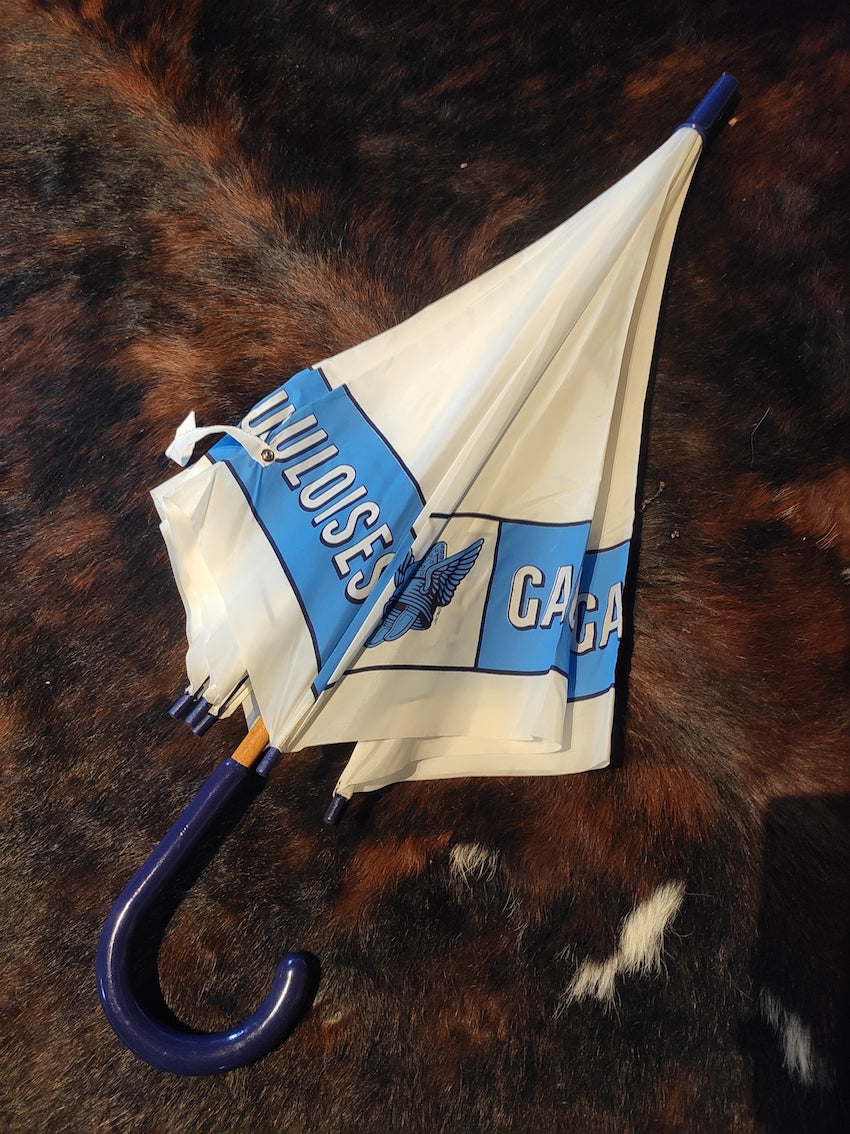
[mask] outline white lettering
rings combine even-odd
[[[372,557],[375,544],[379,542],[387,548],[392,542],[392,533],[388,525],[384,523],[380,527],[376,528],[356,543],[348,547],[334,555],[332,561],[339,577],[343,578],[351,572],[350,560],[360,557],[367,559]]]
[[[512,581],[508,604],[508,619],[511,625],[520,630],[530,629],[536,626],[541,604],[539,598],[529,597],[526,592],[529,587],[537,588],[544,584],[545,576],[539,568],[533,565],[525,565],[515,572]]]
[[[271,395],[252,409],[240,423],[242,429],[264,439],[268,439],[270,434],[291,417],[295,412],[295,406],[290,403],[286,391],[280,390]]]
[[[622,609],[622,583],[616,582],[610,587],[600,635],[600,648],[605,648],[612,633],[616,633],[619,639],[621,635]]]
[[[350,578],[345,588],[345,592],[350,601],[361,603],[369,594],[385,568],[394,558],[394,554],[391,552],[382,556],[374,563],[373,568],[368,580],[361,582],[365,578],[362,570],[357,570]]]
[[[564,622],[570,600],[572,585],[573,570],[572,565],[561,565],[558,569],[540,624],[541,628],[549,628],[557,616],[560,623]]]
[[[283,448],[279,444],[279,438],[275,443],[274,447],[277,454],[277,459],[281,461],[288,461],[328,440],[328,436],[324,430],[319,429],[305,437]]]
[[[357,489],[347,495],[341,500],[334,502],[332,506],[323,511],[318,515],[312,518],[312,524],[317,527],[325,522],[331,517],[337,514],[344,508],[362,498],[366,495],[367,490],[364,485],[360,485]]]
[[[332,459],[339,455],[339,451],[335,445],[331,445],[283,470],[282,475],[288,484],[294,488],[300,486],[302,475]],[[325,439],[327,435],[323,435]]]
[[[315,439],[304,438],[288,447],[286,443],[306,433],[318,425],[315,415],[310,414],[305,417],[284,427],[278,433],[274,440],[274,448],[279,458],[285,460],[297,455],[313,445],[327,439],[327,434],[320,430],[322,437]]]
[[[595,645],[596,624],[591,620],[585,621],[585,612],[594,611],[598,608],[598,601],[592,593],[582,593],[577,596],[575,604],[575,613],[573,635],[573,651],[578,654],[584,654],[592,650]]]
[[[363,519],[365,528],[373,527],[380,516],[380,510],[378,505],[372,501],[367,501],[352,509],[343,527],[340,526],[338,521],[332,520],[323,528],[320,534],[321,541],[327,546],[338,546],[347,542],[352,536],[359,520]]]
[[[352,485],[356,477],[356,472],[352,466],[345,464],[341,464],[324,473],[314,481],[304,487],[299,494],[299,502],[305,510],[312,511],[322,507],[338,497],[343,492]]]

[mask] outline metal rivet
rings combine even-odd
[[[270,463],[274,461],[275,457],[273,450],[267,448],[262,450],[260,455],[262,460],[267,463]]]

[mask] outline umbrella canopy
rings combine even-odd
[[[478,775],[560,774],[604,767],[609,760],[616,657],[623,630],[623,587],[632,529],[643,410],[661,296],[677,222],[703,143],[699,120],[680,128],[637,168],[547,236],[393,329],[300,372],[252,409],[237,427],[196,427],[193,414],[181,427],[168,453],[184,466],[201,437],[224,434],[207,455],[153,492],[187,617],[189,689],[183,703],[205,724],[243,704],[250,724],[261,716],[274,749],[289,750],[315,743],[358,741],[336,790],[343,797],[401,780]]]

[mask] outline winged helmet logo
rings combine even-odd
[[[381,622],[365,644],[369,647],[398,639],[410,629],[425,630],[431,626],[438,607],[445,607],[451,602],[458,587],[473,566],[484,541],[480,538],[463,550],[447,558],[447,544],[443,541],[436,542],[419,562],[409,552],[395,576],[396,587],[392,596],[386,604]]]

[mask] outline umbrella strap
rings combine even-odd
[[[197,427],[194,412],[191,412],[178,427],[174,439],[165,451],[166,456],[182,467],[187,465],[198,442],[210,436],[226,435],[237,441],[258,464],[267,465],[274,459],[274,455],[267,442],[260,437],[236,426],[217,426]]]

